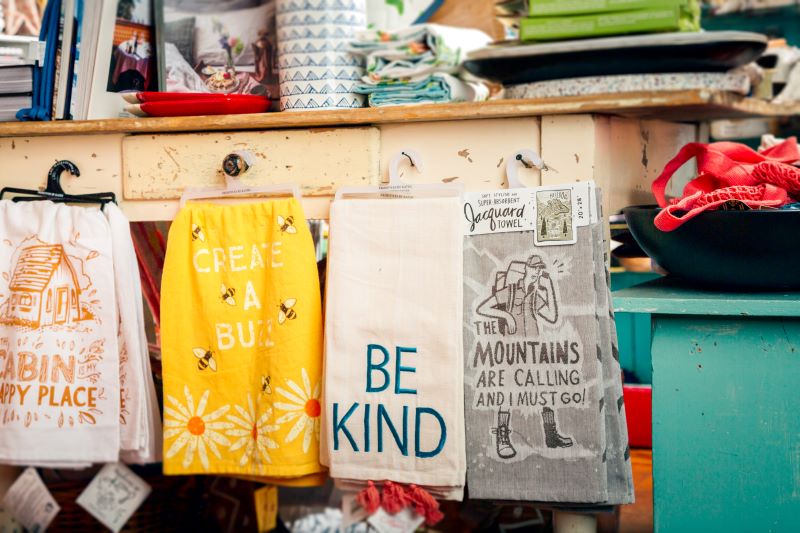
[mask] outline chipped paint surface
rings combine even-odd
[[[257,161],[245,178],[248,183],[261,184],[295,181],[304,185],[304,208],[309,218],[327,218],[330,200],[338,186],[374,183],[387,179],[389,162],[399,150],[412,149],[420,153],[424,172],[400,166],[406,182],[461,182],[467,191],[506,187],[505,166],[508,157],[521,148],[534,149],[544,157],[546,170],[519,168],[519,179],[528,186],[593,178],[610,192],[604,196],[610,208],[651,201],[649,186],[659,165],[669,159],[683,143],[694,140],[694,126],[586,115],[571,116],[526,117],[383,124],[379,127],[350,127],[285,130],[126,135],[115,134],[38,137],[9,137],[0,139],[0,158],[4,166],[3,185],[30,187],[43,186],[49,166],[57,159],[71,159],[81,168],[82,177],[65,179],[64,188],[78,192],[114,191],[122,208],[132,220],[162,220],[172,218],[179,208],[177,200],[185,186],[209,186],[224,183],[220,167],[223,157],[234,150],[249,150]],[[640,160],[645,136],[652,140],[647,148],[648,166],[645,170]]]
[[[242,179],[249,184],[260,185],[290,182],[300,183],[305,196],[331,196],[333,185],[365,185],[378,175],[379,133],[376,128],[338,128],[309,130],[190,134],[169,134],[126,137],[122,142],[122,156],[124,171],[124,197],[129,200],[177,200],[185,186],[219,186],[225,182],[221,164],[225,156],[234,151],[247,150],[254,156],[254,163]]]
[[[521,118],[468,120],[425,123],[388,124],[381,126],[381,177],[388,179],[389,160],[398,152],[405,149],[411,149],[419,153],[423,163],[422,174],[404,165],[400,167],[404,180],[410,182],[441,182],[456,175],[459,183],[463,183],[467,191],[505,187],[505,160],[516,151],[525,148],[539,150],[539,117]],[[520,168],[519,177],[526,185],[535,186],[540,184],[539,170]]]

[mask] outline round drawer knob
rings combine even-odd
[[[224,158],[222,166],[223,172],[230,177],[237,177],[246,172],[250,167],[249,158],[244,154],[240,152],[234,152],[229,154]]]

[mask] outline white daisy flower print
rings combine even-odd
[[[248,411],[236,404],[234,408],[238,414],[228,414],[226,419],[233,424],[233,428],[226,431],[226,435],[236,439],[229,449],[230,453],[244,448],[239,464],[240,468],[251,462],[257,464],[261,462],[271,463],[271,458],[268,450],[278,448],[278,444],[268,435],[277,430],[279,426],[266,424],[272,416],[272,409],[268,408],[261,416],[257,418],[252,396],[248,395]]]
[[[208,414],[204,414],[211,390],[206,390],[202,395],[196,407],[191,393],[188,387],[184,385],[185,405],[171,395],[166,396],[167,401],[164,406],[164,441],[177,437],[165,454],[165,458],[170,459],[175,456],[185,448],[182,464],[183,468],[189,468],[193,461],[196,453],[205,471],[209,469],[208,449],[219,459],[222,459],[217,445],[229,447],[231,442],[219,431],[231,428],[233,424],[219,420],[229,409],[230,405],[225,405]]]
[[[301,369],[303,384],[302,388],[293,381],[287,379],[286,383],[291,391],[276,386],[276,391],[290,402],[275,402],[274,407],[287,412],[275,421],[278,425],[294,421],[294,425],[284,439],[284,443],[291,443],[303,432],[303,452],[307,453],[311,443],[312,437],[319,441],[321,404],[319,400],[320,394],[320,382],[316,384],[312,390],[310,381],[306,369]]]

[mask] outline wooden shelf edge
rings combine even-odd
[[[800,114],[800,105],[780,106],[730,93],[704,90],[686,91],[642,92],[521,100],[496,100],[479,103],[441,104],[347,110],[329,110],[238,115],[150,118],[128,118],[82,121],[20,122],[0,123],[0,137],[27,136],[165,133],[339,127],[344,126],[363,126],[409,122],[429,122],[588,113],[607,114],[690,122],[718,118],[776,117]]]

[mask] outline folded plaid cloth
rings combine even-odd
[[[485,84],[478,82],[467,82],[445,73],[437,73],[419,78],[403,79],[375,82],[365,81],[357,85],[353,90],[357,93],[368,95],[369,105],[373,107],[414,104],[453,102],[473,102],[486,100],[489,95],[489,89]]]
[[[368,78],[375,81],[424,76],[436,72],[456,73],[467,54],[472,51],[483,47],[491,43],[491,38],[481,30],[456,28],[432,24],[423,24],[392,32],[376,31],[372,30],[359,34],[357,40],[351,44],[350,52],[366,56]]]

